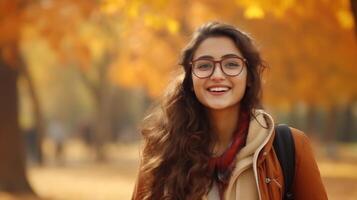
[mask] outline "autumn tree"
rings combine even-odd
[[[158,15],[159,8],[163,6],[159,1],[154,1],[144,13],[144,17],[141,12],[145,5],[142,1],[134,1],[119,5],[118,2],[106,1],[99,3],[95,1],[56,1],[42,4],[34,4],[27,9],[27,25],[22,29],[33,30],[35,37],[43,37],[51,46],[63,66],[70,65],[76,66],[82,79],[93,99],[95,111],[94,115],[95,139],[95,146],[98,160],[106,159],[102,148],[109,136],[109,115],[114,102],[111,102],[111,89],[116,82],[125,87],[133,88],[144,87],[151,96],[158,95],[167,81],[159,81],[167,78],[159,76],[163,73],[167,74],[170,69],[165,66],[176,65],[175,60],[165,59],[167,64],[163,63],[160,55],[152,52],[148,54],[148,47],[154,45],[162,45],[164,49],[168,49],[167,53],[178,51],[179,47],[178,37],[172,38],[173,34],[179,35],[177,30],[186,30],[186,35],[189,31],[184,28],[178,29],[178,22],[163,15]],[[139,44],[133,36],[152,39],[157,44]],[[143,16],[147,22],[144,26],[139,22]],[[143,48],[135,48],[142,45],[146,46]],[[25,38],[31,41],[31,36]],[[141,59],[142,55],[148,59]],[[166,19],[161,21],[160,16]],[[141,97],[145,101],[145,95]],[[149,65],[158,66],[153,68]],[[182,24],[187,23],[181,20]]]
[[[17,81],[19,74],[19,67],[23,64],[21,61],[21,56],[18,45],[19,45],[19,39],[20,29],[22,22],[22,14],[21,14],[27,5],[24,1],[1,1],[0,4],[0,73],[0,90],[1,94],[0,103],[0,163],[0,191],[14,193],[25,193],[32,194],[34,193],[26,177],[24,143],[18,121],[18,104]]]
[[[108,137],[108,113],[112,107],[110,88],[116,86],[142,90],[152,98],[158,97],[166,86],[170,79],[169,72],[180,68],[177,64],[179,52],[195,28],[204,22],[213,20],[224,21],[235,24],[253,36],[270,66],[265,87],[265,101],[273,107],[287,111],[292,110],[303,101],[309,111],[315,108],[330,110],[337,104],[354,101],[355,85],[353,80],[356,46],[350,43],[354,40],[351,30],[353,28],[348,1],[304,1],[298,4],[294,1],[235,1],[218,2],[213,0],[195,1],[146,1],[136,0],[127,2],[115,0],[95,1],[46,1],[33,5],[27,12],[28,21],[25,29],[32,29],[40,37],[46,40],[56,53],[62,66],[75,66],[80,74],[92,97],[95,109],[96,145],[98,158],[103,157],[102,148]],[[312,121],[309,116],[306,121]]]
[[[103,146],[109,139],[110,127],[109,120],[112,103],[111,100],[112,91],[112,86],[109,75],[111,66],[121,52],[119,48],[123,48],[122,43],[120,39],[129,21],[124,21],[129,18],[128,13],[124,13],[119,16],[114,17],[102,11],[101,4],[96,1],[56,1],[42,4],[35,4],[28,8],[26,16],[28,20],[24,30],[31,30],[35,33],[33,37],[39,37],[44,38],[56,53],[59,62],[64,66],[76,66],[83,82],[92,98],[94,109],[93,119],[95,131],[95,138],[94,142],[96,151],[96,156],[97,160],[105,160],[105,154],[103,151]],[[28,41],[32,37],[27,37]],[[125,6],[132,6],[130,4]]]

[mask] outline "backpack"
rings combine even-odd
[[[283,200],[293,200],[294,196],[291,189],[292,189],[292,184],[294,179],[295,169],[295,146],[293,137],[290,128],[286,125],[282,124],[275,126],[275,137],[273,143],[274,149],[277,156],[284,175],[284,193]]]

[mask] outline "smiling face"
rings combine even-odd
[[[247,72],[245,64],[241,72],[238,76],[227,76],[222,70],[217,62],[215,69],[212,75],[206,78],[199,78],[192,73],[192,77],[194,92],[198,100],[209,109],[218,110],[234,107],[238,107],[243,97],[246,88]],[[234,55],[243,58],[242,54],[231,39],[227,37],[222,36],[220,37],[210,37],[204,40],[198,47],[193,56],[193,61],[202,58],[208,58],[216,61]]]

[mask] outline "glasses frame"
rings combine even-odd
[[[231,56],[229,57],[223,58],[219,60],[216,60],[208,58],[200,58],[193,60],[189,63],[191,65],[191,69],[192,73],[193,74],[198,78],[202,79],[211,77],[215,71],[216,69],[216,65],[218,62],[221,70],[225,75],[230,77],[239,76],[243,70],[244,67],[247,66],[247,60],[245,58],[237,56]],[[222,65],[222,61],[230,58],[237,58],[243,61],[243,66],[238,74],[234,75],[230,75],[226,73],[223,69]],[[207,60],[213,62],[214,64],[212,72],[207,76],[201,77],[196,74],[195,73],[193,67],[195,63],[195,62],[199,61],[203,61],[201,60]]]

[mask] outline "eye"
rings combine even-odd
[[[233,69],[238,68],[242,66],[242,61],[240,59],[236,58],[229,58],[231,59],[227,59],[223,61],[223,67]]]
[[[194,67],[198,70],[204,71],[206,70],[210,70],[213,66],[212,62],[208,61],[198,61],[196,62]]]
[[[240,64],[236,62],[231,61],[226,63],[225,62],[224,66],[230,68],[235,68],[240,66]]]

